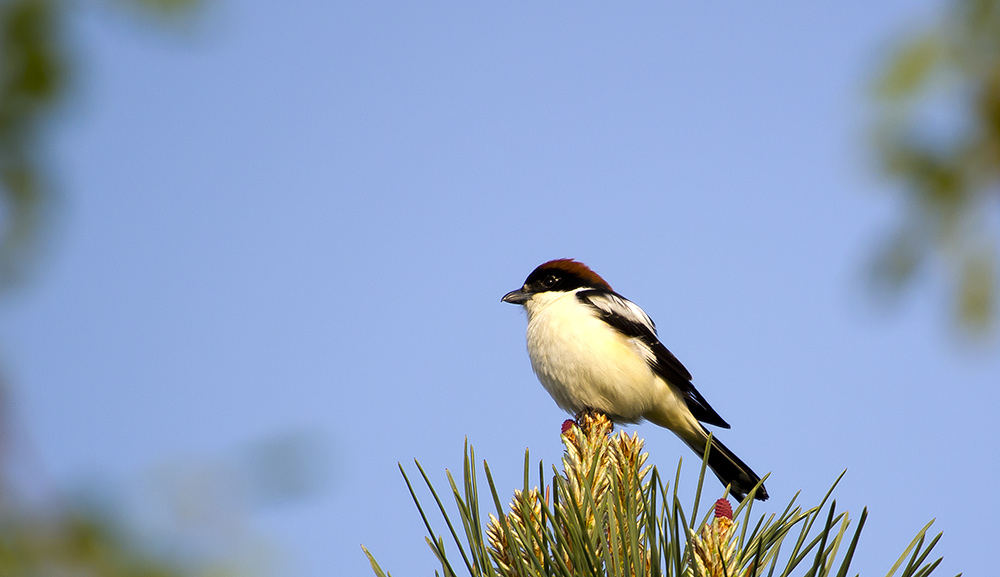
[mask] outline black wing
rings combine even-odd
[[[702,422],[724,428],[730,428],[729,424],[712,408],[691,382],[691,375],[683,365],[657,338],[655,324],[642,309],[627,299],[611,291],[588,289],[577,292],[577,298],[583,303],[593,308],[603,320],[626,337],[637,338],[647,346],[650,352],[647,362],[654,371],[677,388],[682,394],[689,409],[695,418]]]

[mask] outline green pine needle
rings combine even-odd
[[[495,514],[484,527],[474,448],[466,440],[461,484],[447,471],[454,504],[449,506],[441,498],[419,462],[414,463],[443,520],[465,572],[472,577],[550,576],[555,577],[786,577],[828,577],[837,568],[836,577],[847,577],[869,512],[863,508],[845,552],[839,550],[852,522],[847,512],[838,513],[831,494],[846,472],[840,474],[817,506],[802,510],[796,493],[781,512],[754,513],[754,489],[734,511],[732,519],[715,517],[714,506],[699,515],[709,450],[703,456],[693,505],[687,514],[678,497],[682,463],[678,462],[673,484],[665,483],[657,468],[644,465],[648,457],[638,436],[611,432],[611,422],[592,416],[560,437],[566,446],[562,469],[554,467],[546,486],[545,463],[537,462],[537,487],[530,486],[532,466],[529,452],[525,450],[523,484],[506,507],[486,461],[481,461]],[[932,520],[916,534],[886,576],[923,577],[930,575],[943,559],[927,560],[942,534],[926,539]],[[437,535],[414,487],[401,464],[399,468],[429,535],[427,542],[446,577],[457,577],[444,537]],[[367,548],[362,547],[377,577],[388,577]],[[824,523],[815,523],[825,511]],[[452,523],[456,511],[460,524]]]

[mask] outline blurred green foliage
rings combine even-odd
[[[50,490],[39,495],[39,488],[49,485],[25,462],[26,447],[15,445],[10,435],[0,435],[0,577],[76,575],[94,577],[207,577],[268,575],[277,572],[268,544],[255,536],[248,521],[252,512],[315,495],[326,478],[318,466],[327,460],[315,433],[287,432],[255,440],[229,456],[166,462],[145,474],[139,481],[111,489],[104,483],[74,496]],[[0,430],[10,423],[4,411],[0,410]]]
[[[46,123],[67,96],[75,63],[64,40],[63,26],[70,3],[57,0],[0,0],[0,291],[20,279],[31,258],[40,231],[44,210],[52,195],[52,185],[46,177],[44,146]],[[60,497],[48,495],[40,499],[16,480],[14,456],[19,453],[15,433],[11,430],[5,383],[0,380],[0,577],[22,577],[60,575],[84,575],[98,577],[170,577],[235,574],[234,566],[186,562],[154,553],[137,541],[123,521],[107,516],[107,511],[69,506]],[[125,2],[154,16],[175,17],[191,10],[199,0],[133,0]]]
[[[200,0],[119,0],[121,3],[134,6],[150,14],[158,16],[183,16],[192,13],[194,9],[200,4]]]
[[[997,299],[997,244],[1000,219],[1000,0],[954,0],[942,20],[932,28],[913,35],[899,47],[880,76],[876,88],[878,115],[875,136],[882,171],[901,185],[905,202],[899,225],[880,250],[874,263],[873,277],[878,288],[894,295],[927,270],[935,273],[941,265],[951,285],[956,319],[973,334],[983,334],[995,325]]]
[[[65,44],[64,26],[71,4],[65,0],[0,0],[0,290],[11,286],[33,262],[32,253],[37,244],[46,208],[53,194],[53,185],[47,177],[44,146],[46,123],[68,95],[76,65],[70,47]],[[115,0],[114,6],[166,22],[193,14],[201,0]]]
[[[108,577],[166,577],[192,574],[163,560],[139,553],[133,544],[116,532],[113,526],[96,516],[75,513],[67,514],[39,515],[35,513],[25,515],[4,511],[4,517],[0,524],[0,577],[24,577],[58,575],[82,575]]]
[[[3,192],[0,213],[0,288],[4,288],[16,279],[28,260],[28,250],[39,223],[40,212],[48,189],[40,167],[39,138],[45,118],[50,115],[66,90],[67,58],[60,31],[60,5],[53,0],[0,0],[0,186]]]

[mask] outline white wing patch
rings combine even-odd
[[[656,333],[655,323],[650,318],[638,305],[616,294],[603,292],[601,293],[584,295],[587,301],[607,315],[620,318],[623,322],[643,326],[655,337]]]

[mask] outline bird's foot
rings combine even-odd
[[[603,430],[607,435],[613,431],[614,425],[609,416],[605,412],[590,408],[586,408],[575,415],[575,422],[584,432],[589,434],[593,430]]]

